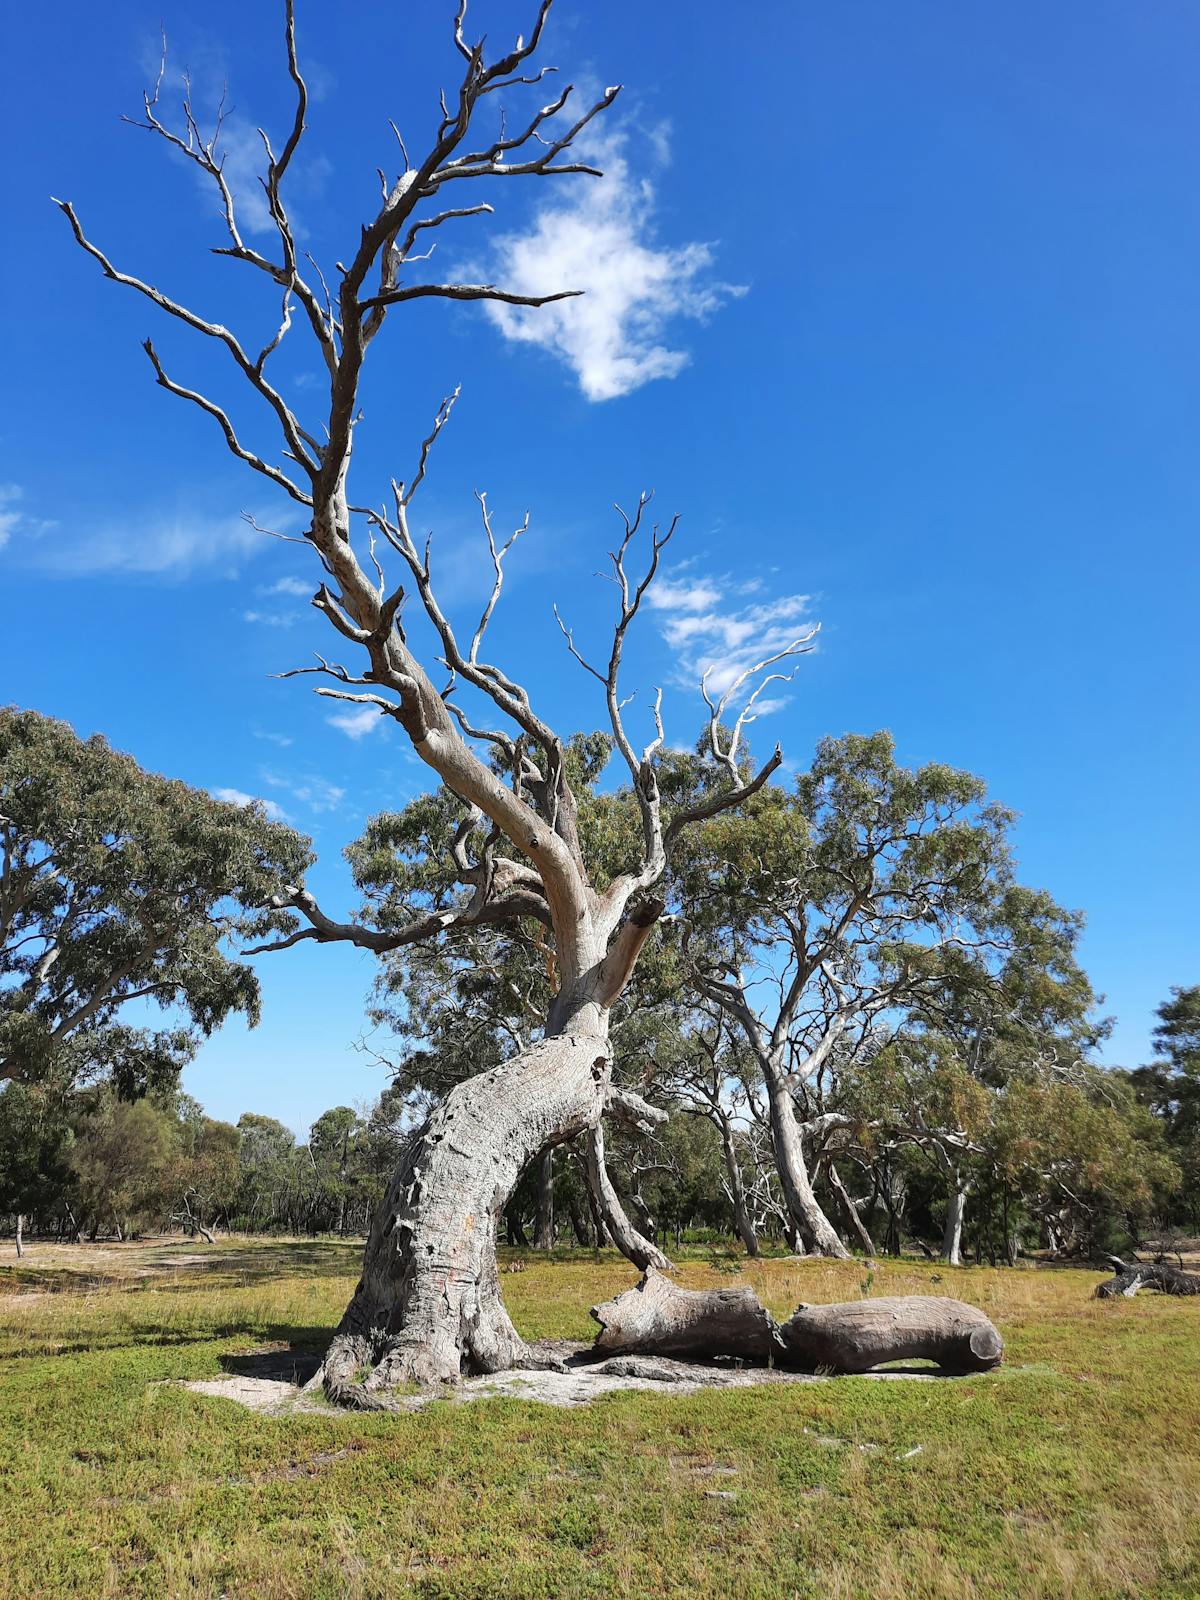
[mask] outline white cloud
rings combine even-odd
[[[303,598],[310,598],[314,592],[314,586],[311,582],[295,577],[286,576],[279,579],[275,583],[260,588],[259,592],[268,595],[285,595]]]
[[[232,787],[215,787],[210,791],[217,800],[243,807],[255,804],[261,805],[269,819],[276,821],[287,821],[287,814],[276,802],[252,795]]]
[[[280,613],[272,613],[255,610],[248,610],[242,613],[242,620],[248,624],[275,627],[285,627],[292,626],[297,619],[296,614],[288,612]]]
[[[346,792],[344,788],[333,784],[319,775],[285,776],[273,771],[264,769],[261,773],[262,780],[269,786],[284,791],[300,804],[317,813],[321,813],[336,810],[344,798]]]
[[[293,739],[289,736],[269,731],[255,730],[254,737],[273,744],[281,748],[289,747],[294,743]]]
[[[625,155],[625,134],[593,137],[578,155],[604,169],[602,179],[579,179],[567,197],[540,208],[530,231],[497,237],[486,273],[492,282],[528,296],[579,288],[584,296],[535,309],[488,302],[487,313],[508,339],[540,345],[571,367],[585,396],[594,402],[624,395],[654,379],[675,377],[690,359],[687,351],[665,344],[668,325],[677,317],[705,320],[728,298],[746,290],[712,278],[713,250],[709,243],[694,242],[675,247],[656,245],[653,223],[656,197],[651,182],[634,176]]]
[[[336,712],[327,718],[328,723],[337,728],[356,742],[376,730],[381,723],[381,713],[373,707],[366,706],[358,709]]]
[[[6,545],[11,537],[18,529],[34,538],[58,525],[52,520],[31,517],[17,504],[25,498],[22,486],[14,483],[2,483],[0,487],[0,550]]]
[[[689,579],[657,582],[647,593],[647,603],[661,614],[662,635],[680,662],[680,678],[691,685],[698,684],[706,675],[710,693],[719,698],[748,667],[788,647],[816,629],[809,617],[811,597],[805,594],[782,595],[772,600],[755,600],[737,604],[761,590],[759,581],[735,582],[728,580]],[[786,702],[777,697],[758,701],[755,708],[760,716],[781,709]],[[786,661],[771,670],[791,671]]]
[[[248,556],[261,548],[263,539],[238,516],[208,517],[183,513],[151,514],[93,527],[80,539],[71,542],[57,541],[38,553],[37,564],[54,575],[67,577],[107,573],[118,573],[177,578],[212,568],[236,569]]]

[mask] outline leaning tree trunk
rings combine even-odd
[[[373,1220],[365,1252],[363,1275],[318,1374],[331,1400],[361,1408],[387,1408],[387,1389],[412,1381],[425,1386],[532,1363],[502,1304],[494,1255],[497,1220],[523,1170],[547,1146],[573,1137],[598,1121],[609,1081],[610,1059],[605,1013],[590,1005],[567,1023],[574,1028],[538,1043],[504,1065],[456,1086],[409,1146]]]
[[[812,1186],[792,1096],[782,1075],[772,1071],[768,1083],[768,1100],[773,1149],[786,1205],[800,1235],[810,1253],[847,1260],[850,1254],[818,1202]]]
[[[538,1161],[537,1180],[538,1188],[535,1224],[534,1247],[544,1251],[553,1250],[555,1243],[554,1185],[553,1151],[547,1148]]]
[[[600,1123],[589,1130],[583,1143],[586,1175],[596,1208],[610,1236],[621,1253],[642,1271],[651,1267],[668,1272],[673,1270],[672,1264],[656,1245],[639,1231],[627,1215],[612,1183],[606,1167],[604,1135]]]
[[[874,1242],[864,1223],[857,1204],[847,1190],[833,1161],[829,1160],[826,1166],[826,1173],[830,1186],[840,1203],[850,1229],[857,1237],[865,1253],[869,1256],[873,1256],[875,1252]]]

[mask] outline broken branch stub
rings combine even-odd
[[[594,1346],[595,1353],[703,1359],[735,1358],[810,1371],[862,1373],[889,1362],[918,1359],[934,1361],[943,1371],[960,1374],[990,1370],[1000,1364],[1004,1345],[998,1331],[982,1311],[960,1301],[939,1297],[915,1296],[801,1307],[780,1328],[749,1288],[684,1291],[652,1268],[638,1285],[591,1311],[601,1328]]]

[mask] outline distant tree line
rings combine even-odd
[[[664,1264],[686,1237],[831,1254],[919,1249],[951,1260],[1014,1261],[1024,1249],[1094,1256],[1200,1229],[1200,987],[1175,989],[1159,1010],[1155,1062],[1129,1071],[1100,1068],[1093,1055],[1109,1028],[1075,953],[1083,920],[1014,878],[1009,814],[989,801],[978,779],[939,764],[902,768],[887,734],[826,740],[792,787],[769,786],[697,827],[677,856],[664,921],[613,1013],[614,1087],[602,1124],[542,1153],[514,1190],[501,1222],[510,1245],[616,1247],[640,1265]],[[177,1084],[200,1039],[234,1011],[257,1019],[258,983],[241,954],[248,939],[296,933],[279,909],[312,858],[307,841],[263,814],[142,771],[132,760],[32,712],[0,711],[0,1081],[0,1215],[12,1230],[73,1239],[162,1230],[361,1234],[408,1143],[458,1082],[503,1064],[540,1037],[556,981],[554,953],[538,918],[382,951],[371,1020],[394,1040],[387,1088],[371,1109],[330,1108],[300,1141],[277,1120],[247,1112],[236,1125],[213,1120]],[[441,919],[460,901],[457,858],[490,848],[481,819],[445,788],[373,820],[349,852],[367,930]],[[601,784],[613,743],[597,733],[572,739],[565,755],[589,859],[619,862],[639,818],[627,792]],[[658,778],[665,801],[703,814],[708,775],[698,756],[666,751]],[[162,1010],[163,1027],[145,1026],[147,1004]]]

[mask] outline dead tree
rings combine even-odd
[[[1131,1298],[1143,1288],[1153,1289],[1163,1294],[1183,1296],[1200,1294],[1200,1275],[1188,1273],[1164,1263],[1136,1263],[1127,1265],[1115,1257],[1110,1260],[1114,1268],[1114,1278],[1096,1286],[1094,1297],[1103,1299],[1119,1297]]]
[[[420,299],[542,305],[574,291],[530,297],[487,283],[446,282],[418,275],[436,230],[492,208],[459,200],[464,184],[600,174],[571,148],[585,128],[616,100],[616,86],[574,114],[571,87],[523,117],[498,117],[481,136],[475,131],[502,94],[514,103],[550,69],[532,70],[552,1],[543,0],[528,35],[493,60],[464,34],[465,0],[452,30],[462,77],[442,106],[431,143],[393,178],[382,176],[380,206],[348,248],[332,288],[299,247],[285,198],[286,179],[305,131],[308,95],[298,60],[293,0],[285,0],[284,43],[296,110],[279,151],[264,133],[264,192],[277,240],[266,254],[243,237],[216,135],[205,137],[187,100],[181,132],[165,122],[157,91],[146,96],[142,126],[196,166],[216,189],[228,239],[217,252],[277,287],[278,320],[253,344],[117,265],[91,240],[70,202],[60,202],[78,243],[109,277],[223,350],[276,431],[278,459],[251,446],[222,404],[170,374],[150,339],[144,346],[159,386],[215,421],[231,453],[303,510],[303,535],[324,575],[311,602],[358,662],[353,669],[320,657],[314,669],[332,681],[317,691],[389,717],[432,773],[468,806],[470,818],[446,843],[461,898],[388,930],[329,916],[302,884],[281,900],[298,924],[276,949],[304,941],[349,943],[378,953],[473,928],[533,918],[547,927],[553,946],[556,991],[540,1041],[452,1089],[408,1148],[372,1223],[361,1280],[323,1362],[324,1388],[334,1400],[363,1407],[386,1406],[389,1387],[412,1381],[429,1384],[530,1362],[498,1294],[495,1224],[524,1168],[546,1149],[597,1127],[610,1095],[609,1015],[662,911],[660,885],[682,832],[758,792],[781,762],[778,750],[753,776],[742,776],[739,724],[731,739],[713,720],[713,750],[727,775],[694,804],[663,815],[656,768],[664,737],[656,696],[651,737],[641,746],[627,729],[618,679],[624,644],[676,524],[648,529],[646,494],[627,517],[611,560],[619,607],[606,663],[593,668],[568,634],[570,649],[600,681],[615,747],[626,766],[641,825],[637,855],[601,890],[592,883],[560,736],[539,714],[527,689],[482,653],[515,534],[497,539],[486,496],[478,495],[492,591],[471,636],[461,638],[437,595],[429,554],[410,531],[410,509],[458,391],[442,402],[407,481],[393,480],[389,506],[351,489],[350,476],[365,358],[395,309]],[[306,422],[271,381],[271,358],[297,332],[313,343],[328,376],[328,404]],[[405,601],[413,599],[436,631],[439,661],[420,660],[409,637]],[[464,686],[486,707],[481,719],[459,702]],[[403,580],[390,583],[383,568],[388,555],[399,558]],[[648,548],[640,576],[630,566],[639,542]],[[789,657],[806,648],[801,637],[780,654]]]

